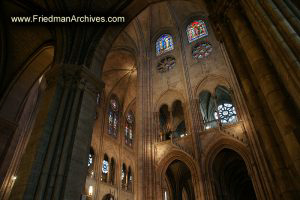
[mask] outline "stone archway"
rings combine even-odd
[[[253,200],[257,199],[252,182],[251,178],[248,174],[248,171],[245,163],[243,159],[239,154],[234,151],[230,149],[225,148],[219,152],[213,162],[212,168],[213,172],[213,184],[215,192],[216,199],[220,200],[224,200],[228,199],[233,200],[241,200],[239,199],[248,200]]]
[[[170,200],[170,196],[174,200],[173,196],[175,195],[170,194],[171,187],[171,183],[167,179],[167,178],[166,174],[172,172],[173,171],[168,168],[174,164],[176,164],[172,167],[177,166],[181,168],[183,172],[187,172],[188,176],[190,172],[190,180],[189,184],[193,185],[193,190],[188,192],[186,187],[184,192],[182,187],[181,194],[183,193],[189,193],[189,194],[193,193],[192,197],[194,197],[191,199],[200,199],[204,198],[201,186],[199,180],[200,175],[200,171],[198,168],[198,166],[193,158],[189,155],[182,151],[178,150],[172,150],[159,161],[158,165],[156,172],[156,182],[157,190],[156,199],[159,200],[165,200],[165,191],[168,190],[167,192],[169,196],[167,199]],[[189,198],[189,195],[182,195],[184,196],[188,196]],[[183,198],[179,198],[180,200]]]
[[[174,160],[167,168],[165,175],[168,182],[169,187],[168,188],[168,192],[169,196],[165,194],[166,195],[162,198],[165,200],[171,200],[169,199],[178,200],[194,200],[195,198],[194,188],[192,180],[192,176],[190,170],[186,164],[182,161],[178,160]]]
[[[234,173],[240,170],[240,174],[241,180],[251,182],[254,195],[254,199],[265,199],[264,192],[262,189],[262,183],[261,177],[258,176],[255,165],[254,166],[250,151],[240,142],[222,136],[217,139],[212,144],[208,146],[206,151],[204,153],[204,159],[205,181],[205,186],[206,196],[210,199],[229,199],[222,197],[222,188],[220,191],[220,184],[226,184],[224,178],[226,175],[224,170],[226,166],[228,170]],[[225,155],[221,153],[225,150],[231,152]],[[223,155],[224,159],[219,158],[220,154]],[[221,163],[221,167],[218,168],[217,163]],[[220,180],[220,174],[223,176],[221,183]],[[239,198],[231,198],[234,199],[241,199]]]

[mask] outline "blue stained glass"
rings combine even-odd
[[[173,50],[174,49],[172,36],[168,34],[164,34],[160,36],[156,43],[156,54],[157,56],[169,51]]]
[[[89,154],[88,162],[88,166],[91,166],[93,162],[93,158],[92,154]]]
[[[108,161],[104,160],[103,159],[102,171],[104,174],[108,173]]]

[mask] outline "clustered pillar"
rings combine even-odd
[[[292,73],[295,78],[299,73],[299,68],[297,69],[299,62],[295,56],[299,49],[298,19],[286,5],[281,7],[283,9],[283,14],[277,9],[276,4],[283,4],[285,3],[275,0],[258,1],[252,0],[249,1],[227,1],[228,4],[223,4],[223,8],[214,12],[217,30],[219,30],[222,39],[230,56],[234,69],[245,96],[248,107],[262,147],[264,155],[267,161],[267,168],[271,171],[266,173],[262,172],[265,176],[262,182],[271,181],[265,185],[269,192],[268,198],[291,199],[297,199],[300,194],[300,156],[299,131],[299,111],[297,103],[299,99],[293,97],[298,97],[299,89],[296,93],[289,96],[299,86],[296,81],[292,88],[283,84],[291,84],[286,81],[294,77],[282,76],[281,71],[286,75]],[[280,46],[288,48],[287,53],[282,56],[291,57],[290,62],[285,62],[285,68],[279,64],[278,58],[273,59],[268,47]],[[264,14],[257,19],[261,19],[266,27],[269,26],[271,31],[278,28],[272,41],[264,32],[263,28],[259,29],[258,20],[254,19],[260,14]],[[266,18],[267,13],[271,16]],[[244,16],[244,9],[247,17]],[[255,6],[256,11],[252,10]],[[280,37],[280,43],[277,43]],[[241,2],[240,6],[237,2]],[[289,17],[287,20],[285,16]],[[297,72],[293,74],[296,69]]]
[[[56,65],[46,76],[48,86],[43,95],[36,122],[33,129],[26,151],[21,161],[20,168],[17,175],[18,177],[15,183],[10,199],[79,199],[85,181],[87,169],[87,161],[91,140],[93,123],[95,118],[96,102],[97,95],[103,87],[101,82],[95,77],[90,72],[85,66],[66,64],[62,65]]]

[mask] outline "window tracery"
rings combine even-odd
[[[221,122],[222,123],[226,124],[227,123],[232,123],[236,121],[236,114],[235,107],[230,103],[224,103],[218,106],[218,111]],[[216,112],[215,113],[215,118],[218,119],[218,116]]]
[[[206,42],[202,42],[197,44],[193,47],[192,51],[192,55],[194,59],[199,60],[203,58],[209,56],[212,51],[212,45],[210,43]]]
[[[163,58],[162,58],[158,64],[157,66],[157,70],[161,73],[167,72],[168,71],[174,68],[176,63],[176,59],[172,56],[167,56]]]

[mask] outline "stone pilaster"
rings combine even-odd
[[[40,104],[36,122],[33,129],[29,142],[17,173],[18,178],[14,186],[10,199],[79,199],[85,181],[87,169],[87,162],[91,139],[95,114],[97,94],[102,90],[103,84],[84,66],[64,64],[55,66],[46,76],[48,87],[45,91]]]

